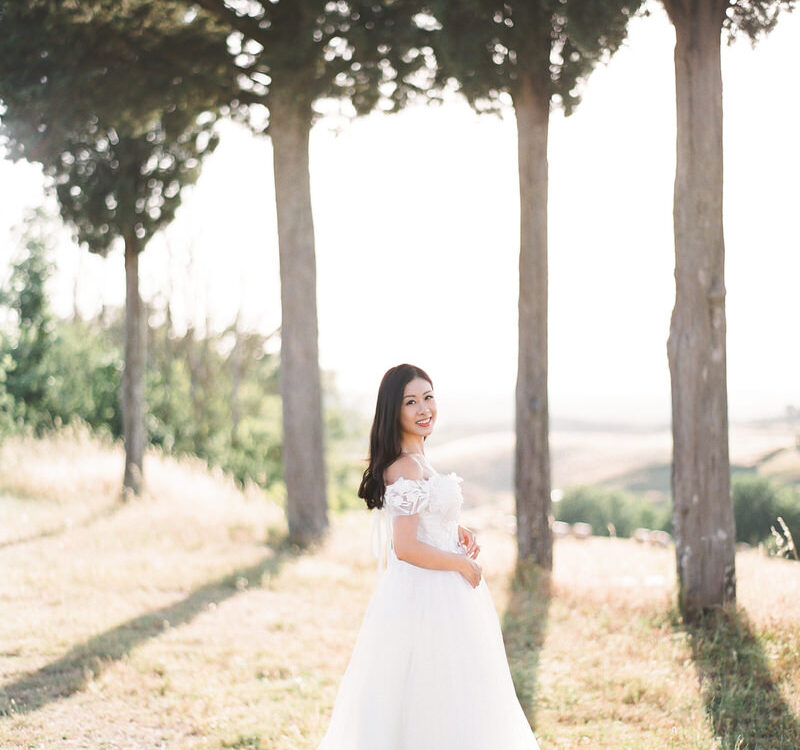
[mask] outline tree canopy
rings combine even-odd
[[[387,111],[401,107],[426,89],[432,77],[433,56],[429,43],[431,32],[420,20],[419,3],[402,0],[331,2],[324,0],[297,2],[256,0],[244,6],[219,0],[198,0],[197,4],[219,25],[229,30],[228,46],[239,70],[239,90],[234,103],[246,109],[255,105],[269,106],[270,97],[277,95],[290,98],[297,108],[307,111],[311,124],[324,112],[311,106],[327,98],[349,102],[356,114],[366,114],[380,104]]]
[[[2,106],[0,137],[10,156],[50,164],[57,160],[66,143],[86,138],[88,134],[113,128],[119,136],[141,136],[167,115],[172,118],[172,132],[181,112],[189,116],[226,107],[238,74],[224,48],[227,32],[180,4],[131,1],[122,6],[109,0],[93,0],[89,2],[37,0],[27,3],[0,0],[0,99]]]
[[[453,79],[471,104],[478,110],[495,110],[517,95],[523,76],[530,76],[543,94],[548,94],[570,114],[580,101],[581,87],[597,64],[610,58],[625,39],[628,22],[642,4],[641,0],[538,0],[531,2],[502,2],[498,0],[434,0],[430,5],[432,15],[439,23],[435,44],[439,83]]]

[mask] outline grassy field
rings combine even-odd
[[[119,449],[78,434],[40,441],[11,441],[0,447],[0,748],[259,748],[273,750],[313,750],[324,732],[337,689],[376,579],[375,560],[369,556],[370,516],[363,510],[332,517],[331,533],[320,547],[303,554],[285,544],[285,525],[279,504],[255,491],[242,493],[197,462],[148,455],[148,496],[123,506],[115,501],[123,466]],[[556,543],[554,571],[550,576],[515,569],[510,507],[502,501],[469,507],[464,518],[480,535],[482,565],[503,626],[514,683],[543,748],[714,748],[759,750],[800,748],[800,565],[746,551],[737,556],[739,607],[698,626],[686,627],[674,612],[674,552],[619,539],[561,540]]]

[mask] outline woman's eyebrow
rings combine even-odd
[[[416,397],[416,394],[407,394],[402,398],[406,399],[404,398]],[[429,391],[425,391],[422,395],[425,395],[432,392],[432,390],[427,390]]]

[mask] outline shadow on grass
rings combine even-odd
[[[35,671],[24,675],[0,688],[0,715],[21,714],[33,712],[52,702],[81,690],[93,679],[144,641],[157,637],[168,627],[175,627],[188,623],[212,605],[223,601],[245,590],[248,582],[255,586],[261,585],[264,576],[273,576],[278,572],[285,561],[302,553],[300,548],[282,538],[272,545],[272,552],[253,566],[238,569],[196,589],[180,601],[129,620],[74,647],[61,658]]]
[[[88,515],[76,523],[61,523],[51,528],[42,530],[27,536],[9,539],[0,541],[0,549],[16,546],[43,539],[60,535],[67,532],[87,527],[98,521],[111,517],[125,507],[125,503],[121,501],[117,501],[107,506],[101,508],[95,512]]]
[[[708,614],[694,624],[675,624],[688,634],[707,714],[721,750],[797,750],[800,746],[800,723],[784,700],[770,673],[767,658],[743,611],[725,608]]]
[[[503,618],[502,627],[507,656],[517,695],[529,722],[533,727],[537,676],[540,652],[545,639],[551,595],[551,580],[549,572],[531,563],[518,563],[511,584],[511,595]]]

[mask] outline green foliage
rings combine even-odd
[[[753,545],[771,538],[770,526],[777,526],[777,517],[782,516],[795,540],[800,540],[800,494],[796,488],[777,484],[765,477],[749,473],[734,476],[732,483],[732,493],[734,509],[737,541],[746,542]]]
[[[51,384],[53,399],[58,403],[59,421],[66,424],[78,419],[86,423],[96,431],[107,432],[113,436],[122,435],[122,413],[119,395],[123,366],[122,350],[97,320],[57,320],[53,345],[48,357],[52,373]]]
[[[228,33],[180,3],[151,3],[144,0],[132,0],[123,4],[109,0],[87,0],[81,3],[34,0],[24,3],[0,0],[0,97],[4,105],[2,136],[12,158],[25,158],[47,164],[57,163],[65,145],[103,124],[113,127],[120,137],[140,137],[168,114],[174,123],[173,132],[182,132],[200,112],[213,111],[226,104],[238,74],[224,46]]]
[[[172,452],[195,454],[231,473],[239,482],[252,481],[264,487],[270,487],[281,480],[281,412],[277,379],[278,357],[267,350],[272,336],[239,330],[236,325],[219,334],[209,333],[201,337],[190,327],[183,336],[176,336],[168,319],[162,324],[149,330],[146,396],[148,407],[147,430],[150,441]]]
[[[12,265],[9,281],[0,292],[0,306],[13,323],[5,328],[0,346],[0,359],[3,363],[2,370],[3,390],[7,410],[5,420],[8,426],[19,420],[25,421],[41,429],[43,416],[49,412],[49,383],[53,374],[49,369],[48,353],[53,341],[54,319],[48,307],[46,285],[53,272],[52,241],[44,213],[40,208],[28,216],[22,230],[22,251]]]
[[[216,113],[226,107],[237,73],[224,46],[227,34],[179,4],[135,1],[121,5],[104,0],[82,3],[56,3],[40,0],[25,4],[0,1],[0,94],[4,107],[0,136],[12,157],[40,161],[55,187],[63,217],[74,227],[77,238],[93,251],[105,254],[114,240],[121,237],[140,250],[155,231],[171,221],[180,200],[181,188],[196,181],[201,159],[212,151],[218,141],[213,129]]]
[[[417,21],[423,5],[406,0],[350,0],[346,3],[315,0],[300,2],[252,0],[245,15],[235,6],[220,0],[200,0],[197,4],[208,18],[232,33],[226,45],[239,70],[238,90],[231,92],[239,114],[260,130],[264,127],[260,110],[269,110],[271,116],[277,98],[290,107],[299,118],[294,125],[309,127],[325,108],[314,108],[315,103],[328,99],[347,100],[358,114],[368,113],[380,103],[385,110],[397,109],[425,90],[432,77],[431,31]]]
[[[636,527],[671,531],[672,510],[668,503],[655,503],[643,495],[595,486],[583,486],[568,490],[560,501],[554,504],[555,519],[569,523],[582,522],[590,523],[596,535],[608,535],[607,523],[612,523],[619,537],[629,537]],[[750,473],[735,475],[732,480],[732,492],[736,529],[736,540],[754,545],[766,541],[772,545],[770,526],[777,526],[779,516],[783,517],[795,540],[800,539],[800,494],[795,487],[780,485],[765,477]]]
[[[37,433],[78,420],[118,438],[122,433],[120,390],[123,365],[123,310],[111,310],[104,325],[97,320],[60,320],[49,309],[46,286],[53,271],[53,221],[40,210],[30,214],[21,233],[22,252],[12,267],[9,281],[0,292],[0,318],[7,321],[0,340],[0,435],[16,429],[29,429]],[[148,442],[173,452],[195,454],[232,473],[240,482],[253,481],[267,488],[281,479],[280,404],[277,385],[277,356],[265,352],[269,337],[237,330],[198,338],[191,329],[183,338],[176,338],[169,319],[150,329],[149,358],[146,376],[146,399],[150,406],[147,421]]]
[[[658,505],[644,496],[623,491],[594,486],[580,486],[568,490],[560,501],[554,504],[555,519],[569,523],[584,522],[591,524],[595,536],[609,536],[608,523],[614,524],[616,535],[620,537],[630,537],[636,528],[671,530],[671,509],[666,501]]]
[[[364,507],[364,501],[356,495],[366,465],[364,436],[369,434],[370,424],[368,419],[347,410],[338,401],[336,395],[337,391],[334,379],[330,373],[323,373],[322,387],[325,394],[325,425],[327,493],[329,510],[338,511]]]
[[[792,11],[797,6],[797,0],[732,0],[726,8],[723,26],[727,30],[730,42],[740,33],[745,35],[754,43],[760,38],[775,29],[781,11],[786,12]]]
[[[40,208],[28,215],[21,233],[22,252],[12,266],[9,282],[0,292],[0,310],[8,321],[0,345],[0,429],[8,431],[15,427],[25,427],[39,434],[43,431],[78,418],[97,429],[104,428],[118,435],[121,423],[118,393],[122,365],[119,353],[97,324],[80,321],[68,322],[56,318],[49,308],[46,286],[53,272],[53,220]]]
[[[233,398],[230,356],[219,351],[220,337],[195,338],[192,334],[179,339],[169,335],[164,324],[150,329],[151,351],[146,374],[147,428],[148,443],[175,454],[194,454],[232,474],[242,484],[250,480],[267,489],[282,481],[280,401],[276,384],[277,356],[264,353],[244,361],[243,378],[235,403],[241,416],[235,424],[232,420]],[[12,391],[4,387],[9,377],[12,383],[34,379],[25,369],[31,362],[14,358],[15,351],[0,351],[0,429],[8,432],[14,427],[38,432],[79,420],[118,439],[122,434],[120,392],[123,363],[122,310],[117,310],[106,328],[97,321],[55,320],[49,347],[34,369],[41,387],[39,400],[17,400]],[[246,335],[263,341],[265,337]]]
[[[227,750],[262,750],[261,737],[257,734],[251,735],[239,735],[235,740],[229,741],[223,740],[221,747]]]
[[[54,181],[62,215],[75,229],[77,241],[86,243],[90,250],[105,255],[119,236],[143,246],[156,231],[171,222],[180,203],[181,188],[196,181],[202,159],[213,151],[219,140],[213,129],[214,117],[208,117],[197,122],[182,123],[183,129],[172,133],[163,120],[154,124],[142,135],[133,137],[121,136],[112,128],[103,130],[98,126],[91,126],[79,137],[69,141],[56,162],[48,167],[47,173]]]
[[[328,480],[328,507],[334,511],[364,508],[364,501],[357,496],[357,489],[360,483],[364,469],[364,462],[360,463],[354,460],[335,455],[329,455],[326,468]]]
[[[442,24],[433,43],[438,67],[437,77],[440,85],[447,80],[454,80],[470,102],[477,110],[494,110],[503,106],[503,95],[516,96],[523,78],[531,80],[540,95],[560,103],[568,114],[578,105],[580,96],[579,88],[597,64],[609,58],[624,41],[629,21],[642,4],[642,0],[541,0],[518,2],[495,0],[434,0],[430,5],[433,16]]]
[[[173,453],[194,454],[232,474],[242,484],[249,481],[270,489],[282,481],[281,445],[282,439],[277,354],[271,352],[272,335],[241,330],[238,322],[222,332],[200,335],[191,327],[180,337],[174,330],[168,312],[151,306],[147,317],[162,320],[148,329],[148,359],[145,382],[147,442]],[[0,435],[26,428],[37,433],[79,420],[118,439],[122,433],[120,392],[123,363],[124,322],[122,309],[107,310],[104,321],[62,320],[51,314],[45,289],[53,269],[51,219],[38,210],[30,216],[21,235],[22,251],[0,296],[0,318],[7,321],[0,343]],[[341,496],[335,505],[345,505],[357,482],[351,464],[339,457],[338,445],[352,438],[350,422],[331,394],[326,420],[334,496]]]
[[[5,340],[0,337],[0,442],[5,436],[14,432],[17,423],[16,416],[16,406],[13,396],[8,392],[6,384],[8,369],[13,366],[13,360],[9,354],[3,350],[5,346]]]

